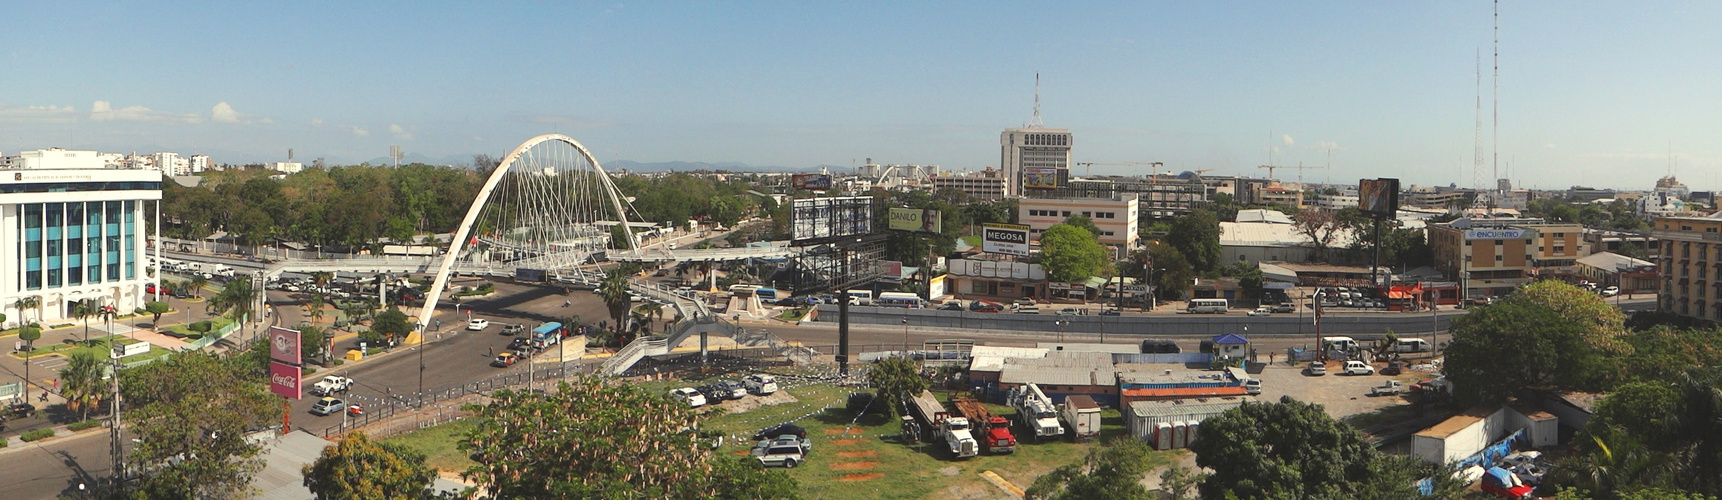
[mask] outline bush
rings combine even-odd
[[[365,356],[373,356],[377,354],[382,352],[384,350],[381,348],[370,348],[365,351]]]
[[[67,426],[70,431],[79,431],[103,425],[103,421],[97,420],[86,420],[70,424]]]
[[[30,442],[54,436],[54,431],[51,429],[38,429],[26,432],[21,435],[20,439],[25,442]]]
[[[213,327],[212,323],[208,320],[204,320],[195,322],[188,326],[189,329],[195,332],[206,333],[212,331]]]
[[[334,358],[332,361],[333,366],[340,366],[344,363],[344,359],[340,358]]]
[[[8,440],[0,439],[0,448],[5,448],[9,445],[9,441]]]

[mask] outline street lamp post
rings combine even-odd
[[[905,317],[900,320],[903,326],[904,337],[903,338],[903,350],[906,355],[908,351],[908,320],[906,316],[906,309],[905,311]]]
[[[1064,342],[1064,338],[1065,328],[1070,322],[1067,320],[1055,320],[1055,325],[1059,326],[1059,342],[1062,343]]]

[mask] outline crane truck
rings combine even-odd
[[[994,414],[980,401],[970,397],[962,397],[953,401],[958,411],[981,431],[982,443],[989,454],[1006,454],[1013,453],[1016,447],[1016,440],[1010,429],[1010,424],[1008,420]]]
[[[913,397],[907,404],[915,422],[905,422],[905,428],[924,434],[927,439],[942,441],[948,446],[953,456],[957,458],[968,458],[978,455],[978,444],[972,437],[969,420],[963,417],[950,415],[945,408],[930,391],[924,391],[919,395]]]
[[[1033,383],[1010,389],[1008,399],[1017,412],[1018,419],[1032,432],[1037,440],[1048,438],[1060,438],[1065,430],[1060,423],[1057,408],[1045,394]]]

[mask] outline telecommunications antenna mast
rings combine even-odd
[[[1037,71],[1035,79],[1035,89],[1033,115],[1031,121],[1026,128],[1044,128],[1040,111],[1040,100],[1039,93],[1040,77]]]

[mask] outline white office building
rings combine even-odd
[[[1001,135],[1001,167],[1005,172],[1009,184],[1007,188],[1010,196],[1023,196],[1023,175],[1026,169],[1069,169],[1071,162],[1072,136],[1067,129],[1032,128],[1008,128]]]
[[[194,174],[208,171],[211,167],[210,157],[206,155],[195,155],[189,158],[189,166],[190,172]]]
[[[0,158],[0,168],[17,169],[102,169],[106,164],[107,158],[95,151],[76,151],[59,148],[51,148],[42,150],[22,151],[18,155]]]
[[[145,305],[145,283],[155,281],[147,274],[145,203],[160,203],[162,175],[156,171],[136,169],[98,169],[26,168],[0,174],[0,261],[15,264],[0,271],[0,310],[8,316],[7,328],[25,321],[49,324],[64,322],[74,304],[82,301],[99,306],[110,306],[123,315]],[[40,304],[22,311],[13,306],[21,299],[35,299]]]

